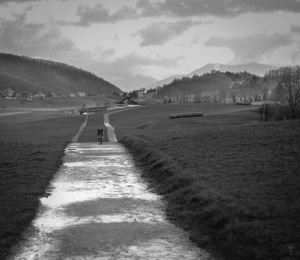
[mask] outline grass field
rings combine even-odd
[[[144,170],[144,175],[168,201],[167,212],[169,218],[189,232],[190,236],[199,246],[209,248],[228,259],[300,259],[300,205],[299,201],[300,195],[300,120],[262,123],[258,113],[242,107],[243,111],[236,111],[240,106],[220,105],[163,105],[146,107],[111,115],[111,124],[117,128],[117,135],[135,156],[139,164]],[[203,112],[205,117],[168,120],[168,114],[180,112],[195,112]]]
[[[71,139],[76,133],[84,120],[84,117],[68,115],[62,113],[44,112],[33,112],[25,114],[0,118],[0,206],[0,259],[4,259],[12,245],[16,243],[20,238],[22,232],[30,223],[34,217],[39,204],[39,197],[44,196],[50,181],[60,166],[65,146],[69,143]]]
[[[118,102],[120,98],[116,98],[97,96],[90,97],[77,97],[73,98],[65,97],[52,98],[38,99],[33,99],[32,101],[18,100],[8,100],[0,96],[0,113],[6,110],[19,108],[19,109],[42,108],[65,108],[67,107],[72,108],[72,107],[76,108],[80,108],[84,105],[85,106],[107,106]]]

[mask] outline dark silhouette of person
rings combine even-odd
[[[98,143],[101,144],[102,144],[103,140],[103,129],[98,129],[97,134]]]

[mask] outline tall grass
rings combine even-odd
[[[266,124],[261,124],[259,113],[246,111],[229,114],[218,114],[195,119],[166,120],[163,116],[167,113],[161,108],[160,118],[147,128],[141,129],[137,127],[143,113],[146,122],[148,116],[153,117],[150,107],[137,111],[137,118],[132,112],[121,115],[113,115],[114,125],[119,128],[118,133],[122,143],[133,153],[138,163],[144,170],[143,176],[168,200],[167,209],[168,217],[189,232],[191,238],[200,246],[209,248],[228,259],[295,259],[299,258],[300,232],[300,205],[299,201],[300,193],[300,157],[300,121],[294,121],[273,122]]]
[[[4,259],[8,254],[11,247],[19,240],[24,229],[30,224],[36,213],[39,203],[39,198],[47,195],[46,191],[53,176],[57,171],[60,166],[65,147],[71,139],[78,129],[83,119],[77,116],[66,116],[54,114],[43,114],[35,113],[1,118],[0,133],[0,140],[10,140],[14,143],[18,143],[17,146],[6,147],[7,141],[4,142],[4,148],[0,150],[0,222],[0,259]]]

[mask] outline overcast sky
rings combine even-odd
[[[225,63],[238,64],[250,62],[258,62],[273,65],[291,65],[300,63],[300,0],[112,0],[0,0],[0,51],[64,62],[89,70],[101,77],[114,83],[125,91],[149,85],[155,79],[161,79],[176,74],[188,73],[208,63]]]

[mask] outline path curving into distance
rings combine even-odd
[[[41,204],[37,215],[31,226],[24,234],[25,238],[20,244],[16,246],[10,259],[211,259],[208,254],[191,243],[184,232],[172,224],[166,219],[163,201],[161,197],[150,191],[141,177],[141,172],[135,165],[133,159],[123,146],[115,141],[114,129],[109,124],[108,115],[106,122],[110,132],[109,136],[114,137],[110,142],[100,145],[96,143],[71,143],[66,147],[62,165],[51,184],[49,197],[40,198]]]
[[[71,140],[73,143],[78,142],[78,140],[82,132],[86,126],[87,124],[88,119],[88,115],[86,115],[84,123],[81,125],[78,131],[75,135]]]

